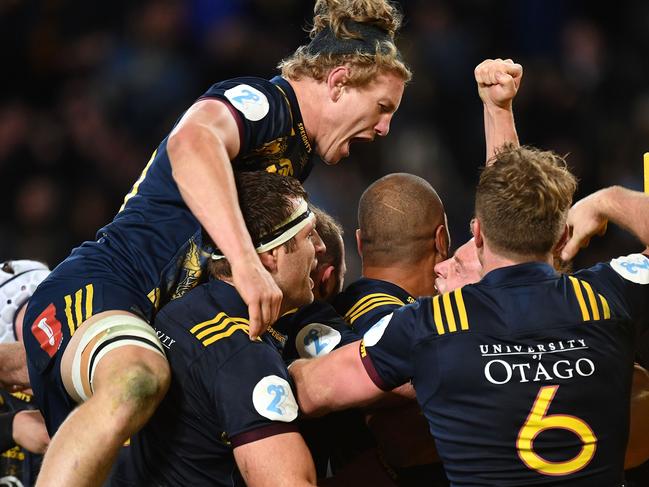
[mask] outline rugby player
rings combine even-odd
[[[3,452],[0,464],[0,485],[12,485],[29,487],[35,484],[42,457],[49,443],[49,438],[42,415],[33,405],[31,391],[26,390],[10,392],[0,388],[0,452]],[[14,260],[0,263],[0,342],[8,351],[17,348],[22,349],[22,325],[26,304],[40,282],[44,280],[50,272],[47,266],[41,262],[26,260]],[[24,352],[15,354],[12,359],[24,359]]]
[[[232,265],[233,282],[248,308],[252,340],[279,315],[281,292],[258,258],[238,207],[233,172],[264,170],[304,180],[309,173],[315,154],[331,165],[348,155],[352,143],[387,135],[410,73],[393,42],[402,17],[387,0],[316,0],[310,41],[280,63],[281,75],[269,81],[249,76],[215,83],[184,114],[154,152],[113,221],[98,232],[96,241],[84,243],[54,270],[29,302],[24,327],[30,382],[53,438],[39,477],[39,485],[101,485],[122,443],[146,422],[167,389],[170,375],[161,343],[149,324],[159,306],[191,289],[200,279],[208,254],[201,235],[201,225]]]
[[[229,262],[217,251],[217,259],[209,265],[211,280],[162,308],[153,324],[166,349],[172,373],[170,390],[147,425],[132,438],[128,460],[121,457],[111,485],[214,485],[283,486],[315,485],[314,467],[308,450],[297,430],[298,409],[281,354],[285,336],[272,327],[254,342],[249,339],[249,318],[245,304],[234,286]],[[259,258],[283,292],[282,313],[313,301],[311,272],[315,267],[316,244],[320,253],[324,250],[315,229],[315,217],[307,205],[305,192],[298,181],[275,174],[258,172],[239,174],[236,178],[241,207],[248,230],[259,253]]]
[[[306,414],[365,402],[411,379],[452,485],[491,486],[521,485],[622,486],[624,453],[628,436],[629,404],[634,351],[634,335],[648,326],[647,294],[649,281],[649,252],[621,257],[569,275],[556,274],[552,266],[553,250],[563,247],[562,258],[569,261],[581,244],[603,229],[608,221],[618,224],[649,245],[649,196],[618,187],[607,188],[583,200],[568,213],[576,183],[560,156],[535,149],[505,147],[482,173],[476,195],[476,218],[471,225],[485,277],[479,282],[433,298],[424,298],[385,317],[367,333],[358,348],[354,343],[313,361],[298,361],[290,368],[298,389],[299,404]]]

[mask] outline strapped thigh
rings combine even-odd
[[[85,402],[93,393],[92,384],[95,370],[103,357],[110,351],[120,347],[133,345],[147,349],[158,353],[164,357],[164,351],[155,331],[145,320],[129,314],[114,314],[93,322],[84,332],[80,342],[74,353],[72,368],[72,381],[75,393]]]

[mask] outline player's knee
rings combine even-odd
[[[131,405],[135,409],[140,410],[151,406],[155,406],[162,398],[168,389],[170,378],[169,368],[167,362],[161,358],[160,363],[156,364],[155,368],[146,363],[140,363],[132,364],[123,371],[119,380],[120,401],[127,405]]]
[[[129,434],[136,429],[140,428],[149,419],[164,396],[168,388],[170,380],[170,373],[167,361],[162,357],[156,356],[143,360],[136,360],[125,364],[121,363],[115,369],[112,364],[105,363],[108,367],[98,371],[98,379],[95,390],[95,397],[110,409],[110,413],[116,421],[115,427],[125,429]]]

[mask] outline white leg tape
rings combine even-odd
[[[87,377],[90,385],[91,393],[94,372],[102,358],[110,351],[123,346],[132,345],[141,347],[158,353],[164,357],[164,351],[154,329],[142,319],[129,315],[111,315],[97,321],[84,331],[83,336],[74,354],[72,369],[72,380],[75,391],[84,402],[90,397],[84,392],[82,377]],[[89,355],[87,366],[81,367],[82,356],[91,341],[103,334],[93,345]]]

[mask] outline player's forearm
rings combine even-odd
[[[328,389],[318,387],[318,381],[320,375],[318,369],[313,367],[313,363],[317,359],[299,359],[292,363],[289,370],[294,382],[297,393],[297,399],[299,407],[301,413],[307,416],[320,416],[332,410],[328,403],[331,399],[327,393]]]
[[[607,220],[625,229],[638,238],[645,246],[649,246],[649,195],[618,186],[614,186],[598,191],[599,210]]]
[[[211,133],[209,128],[193,127],[179,132],[170,139],[167,147],[175,181],[186,204],[220,249],[232,263],[242,259],[257,257],[239,207],[233,172],[227,152],[221,141]]]
[[[0,386],[6,387],[15,386],[22,389],[29,387],[29,379],[27,370],[27,366],[25,350],[21,342],[0,344]]]
[[[497,150],[505,144],[511,143],[519,147],[519,141],[515,125],[513,111],[510,103],[510,108],[502,108],[487,104],[483,104],[485,137],[486,145],[486,157],[487,165],[494,156]]]

